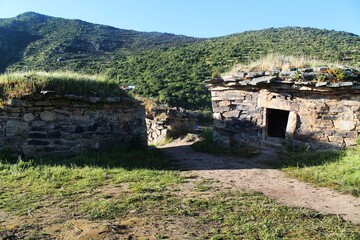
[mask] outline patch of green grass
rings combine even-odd
[[[49,159],[41,159],[26,161],[20,160],[14,163],[6,159],[0,160],[0,209],[15,212],[19,214],[23,214],[32,209],[38,208],[44,200],[57,202],[65,198],[75,198],[85,193],[94,192],[97,188],[110,182],[117,184],[127,182],[131,183],[129,187],[135,191],[157,190],[162,189],[181,180],[177,171],[167,171],[164,169],[170,169],[171,165],[157,149],[147,149],[127,150],[119,148],[113,148],[101,154],[86,154],[64,159],[59,158]]]
[[[214,180],[213,180],[206,179],[202,180],[196,184],[195,189],[196,191],[200,192],[204,192],[209,191],[212,187],[212,183],[213,185]]]
[[[357,239],[360,235],[359,229],[356,226],[346,223],[341,219],[334,216],[325,215],[309,210],[297,208],[282,206],[264,196],[263,194],[252,192],[221,192],[210,198],[188,198],[178,201],[171,202],[172,206],[171,211],[180,217],[187,216],[192,216],[196,218],[198,224],[208,226],[209,230],[201,234],[200,239],[327,239],[331,238],[336,239]]]
[[[54,91],[59,94],[70,93],[74,94],[87,95],[91,93],[97,93],[101,92],[105,95],[114,96],[127,96],[127,93],[121,89],[119,85],[114,82],[99,75],[93,75],[93,76],[69,72],[20,72],[16,73],[11,73],[0,75],[0,81],[1,97],[8,98],[21,97],[22,95],[31,94],[45,90],[49,90]]]
[[[285,155],[281,161],[277,163],[277,166],[283,169],[289,176],[298,178],[305,181],[317,184],[319,186],[331,187],[332,188],[346,193],[350,193],[355,196],[360,196],[360,147],[359,147],[336,152],[327,151],[329,152],[290,152]]]
[[[248,157],[255,156],[256,152],[254,148],[250,146],[244,145],[233,147],[226,147],[222,146],[218,143],[213,140],[213,131],[207,129],[202,131],[200,141],[195,142],[192,146],[192,148],[196,151],[203,152],[211,154],[220,155],[235,155],[239,156]]]
[[[180,229],[186,228],[190,238],[197,239],[336,239],[358,239],[360,235],[358,226],[345,222],[337,216],[325,215],[305,209],[282,206],[259,193],[230,190],[222,193],[215,189],[213,180],[198,180],[193,185],[179,186],[186,183],[180,172],[171,169],[171,165],[156,148],[129,150],[114,148],[100,154],[88,154],[66,159],[49,159],[11,162],[2,158],[0,165],[0,210],[5,211],[12,215],[21,215],[29,221],[14,230],[22,238],[30,238],[37,235],[21,229],[33,229],[44,234],[45,238],[55,238],[59,236],[49,235],[44,225],[65,223],[74,216],[78,219],[84,218],[96,222],[101,222],[111,225],[130,219],[140,219],[144,221],[126,227],[127,234],[137,237],[136,232],[130,232],[137,227],[154,232],[152,237],[160,238],[186,237],[188,236],[171,236],[165,231],[158,232],[156,226],[166,226],[173,224]],[[50,212],[51,216],[56,216],[57,210],[66,213],[48,222],[43,222]],[[0,238],[8,233],[0,229]],[[187,190],[183,192],[174,191],[179,188]],[[36,219],[32,223],[29,219]]]
[[[153,216],[157,219],[156,224],[171,219],[178,219],[185,222],[193,218],[193,224],[187,228],[189,232],[196,232],[196,239],[330,239],[357,239],[360,235],[359,228],[335,216],[325,215],[306,209],[282,206],[259,193],[238,191],[218,192],[210,197],[181,197],[168,192],[139,194],[133,195],[129,194],[114,198],[100,198],[84,203],[82,209],[90,219],[99,220],[114,219],[118,218],[123,219],[130,215],[140,217]],[[171,238],[175,236],[163,236]],[[149,225],[155,224],[152,221]]]

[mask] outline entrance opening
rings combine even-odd
[[[267,128],[268,136],[271,137],[285,138],[289,114],[289,111],[274,109],[267,109]]]

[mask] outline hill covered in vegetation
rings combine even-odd
[[[0,72],[16,70],[67,70],[91,74],[102,73],[121,85],[135,85],[134,93],[144,96],[155,98],[174,106],[179,106],[195,109],[208,107],[210,103],[210,96],[202,81],[210,77],[214,71],[224,72],[230,70],[235,63],[247,63],[270,53],[300,56],[304,55],[308,58],[336,62],[356,67],[360,67],[360,37],[354,34],[336,31],[294,27],[274,28],[256,31],[250,31],[218,38],[202,39],[163,33],[147,33],[121,29],[74,20],[51,17],[35,13],[26,13],[13,18],[0,19]]]

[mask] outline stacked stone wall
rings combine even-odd
[[[152,109],[151,113],[149,113],[146,119],[148,143],[155,143],[160,142],[168,137],[177,137],[184,134],[194,132],[197,120],[193,115],[183,110],[171,109]]]
[[[138,144],[146,144],[146,136],[145,113],[144,107],[137,101],[129,98],[121,98],[117,97],[100,99],[101,98],[89,98],[82,96],[69,95],[65,96],[51,95],[39,95],[29,96],[19,99],[11,99],[4,103],[0,111],[0,151],[9,151],[14,155],[21,155],[27,158],[50,155],[63,155],[76,154],[86,150],[97,150],[106,146],[110,143],[116,143],[122,145],[128,145],[134,142]]]
[[[212,99],[214,118],[215,138],[219,141],[226,145],[233,145],[244,142],[271,145],[283,146],[290,141],[296,144],[305,144],[315,149],[330,148],[338,148],[356,145],[360,132],[360,94],[359,90],[316,91],[300,91],[266,86],[266,88],[244,88],[240,89],[232,88],[219,88],[212,90]],[[285,139],[280,139],[267,136],[267,109],[276,109],[289,111],[289,118],[287,126]]]

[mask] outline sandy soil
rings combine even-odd
[[[193,144],[180,141],[176,141],[160,147],[176,164],[182,170],[191,172],[195,175],[208,179],[213,179],[219,183],[221,188],[228,189],[248,189],[261,192],[282,204],[292,206],[308,208],[324,213],[340,215],[343,219],[360,225],[360,199],[352,196],[339,193],[329,189],[316,187],[298,180],[286,177],[283,172],[272,168],[266,163],[276,158],[276,154],[269,152],[263,152],[259,155],[249,159],[227,156],[217,156],[193,151],[190,145]]]

